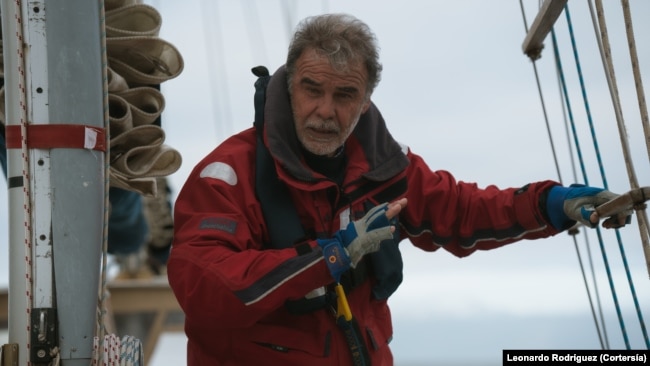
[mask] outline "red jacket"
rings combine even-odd
[[[300,299],[314,289],[331,286],[333,281],[315,240],[308,241],[311,251],[299,253],[296,249],[265,249],[262,244],[269,239],[261,208],[255,194],[255,130],[251,128],[229,138],[201,161],[190,174],[175,203],[175,237],[168,265],[169,282],[185,314],[185,330],[188,337],[188,365],[352,365],[349,348],[330,308],[299,315],[290,313],[285,305],[286,301]],[[481,189],[475,184],[456,181],[447,171],[431,171],[421,157],[395,142],[386,128],[383,118],[373,105],[361,118],[353,134],[346,143],[347,169],[342,187],[309,169],[303,160],[294,130],[283,68],[273,76],[267,92],[265,141],[275,160],[279,178],[287,184],[304,227],[316,233],[331,235],[343,226],[342,219],[351,212],[364,212],[363,202],[377,200],[377,192],[397,181],[406,179],[408,186],[401,196],[409,200],[399,217],[401,238],[426,251],[434,251],[442,248],[461,258],[477,250],[492,249],[518,240],[546,237],[558,233],[547,222],[539,208],[540,194],[557,183],[550,181],[532,183],[522,188],[499,189],[493,186]],[[347,294],[350,308],[357,321],[374,366],[394,364],[388,344],[392,336],[391,316],[386,301],[372,297],[373,275]],[[376,187],[344,204],[339,203],[349,198],[348,194],[365,186]]]

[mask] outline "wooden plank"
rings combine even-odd
[[[183,322],[169,322],[173,315],[183,313],[165,277],[153,277],[155,278],[116,280],[112,281],[106,286],[110,294],[108,301],[109,320],[113,315],[121,315],[151,313],[155,313],[155,320],[148,331],[146,344],[144,346],[145,360],[149,360],[154,351],[160,335],[164,332],[183,332]],[[6,328],[8,324],[8,289],[3,287],[0,291],[0,328]]]
[[[645,208],[645,202],[650,200],[650,186],[646,187],[642,187],[635,189],[633,189],[597,207],[596,206],[596,211],[601,218],[605,218],[620,214],[630,214],[633,209],[640,208]]]
[[[8,288],[4,288],[0,289],[0,328],[6,328],[8,323]]]
[[[156,310],[161,309],[173,311],[182,311],[175,298],[165,278],[152,278],[150,279],[139,279],[117,280],[110,282],[107,287],[111,294],[113,310],[116,313],[131,313]],[[8,321],[8,288],[0,288],[0,323]]]
[[[162,276],[143,279],[122,279],[114,280],[107,284],[107,288],[110,294],[110,301],[114,314],[131,314],[141,312],[154,311],[182,311],[167,281],[167,277]]]
[[[545,0],[525,38],[522,46],[523,52],[533,60],[540,59],[543,46],[543,42],[566,5],[569,0]]]
[[[146,340],[143,345],[145,364],[147,364],[154,352],[160,336],[163,332],[183,332],[183,322],[177,323],[169,322],[174,314],[182,314],[182,311],[164,275],[150,278],[118,279],[112,281],[106,286],[109,294],[107,307],[109,311],[109,319],[120,315],[155,314],[153,322],[146,331]]]

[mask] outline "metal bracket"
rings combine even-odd
[[[647,187],[644,187],[633,189],[626,193],[622,194],[616,198],[609,201],[597,207],[596,206],[596,211],[601,218],[611,217],[623,213],[627,214],[633,210],[644,209],[646,206],[645,202],[650,199],[650,186]]]
[[[0,366],[19,366],[19,359],[18,344],[12,343],[14,344],[6,344],[2,345],[0,356]]]
[[[31,314],[31,352],[30,356],[32,364],[50,363],[54,357],[51,352],[57,345],[58,338],[57,331],[57,314],[55,308],[33,308]]]

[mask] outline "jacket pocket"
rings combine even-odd
[[[284,354],[294,360],[298,357],[306,360],[311,359],[324,358],[329,355],[329,349],[331,338],[330,332],[321,332],[310,330],[272,324],[257,324],[256,326],[246,331],[247,344],[242,351],[249,351],[256,350],[273,358],[278,358],[282,359]]]

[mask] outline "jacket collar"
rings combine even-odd
[[[303,181],[311,181],[315,179],[313,171],[307,167],[301,159],[302,155],[300,145],[295,130],[288,89],[286,67],[282,65],[273,75],[268,85],[266,95],[265,112],[265,142],[275,160],[293,177]],[[353,138],[363,153],[347,157],[352,161],[359,159],[364,159],[363,165],[368,166],[362,176],[373,181],[382,181],[391,178],[406,168],[408,161],[402,148],[393,138],[387,128],[384,119],[375,105],[372,103],[367,112],[361,115],[360,120],[348,141],[349,144]]]

